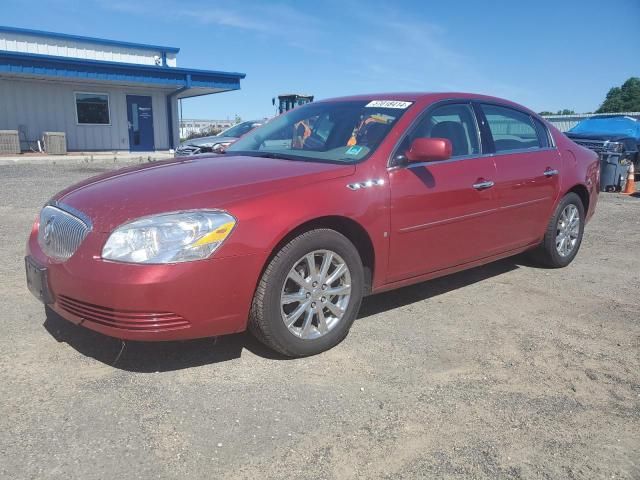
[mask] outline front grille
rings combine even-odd
[[[195,155],[201,153],[202,153],[202,149],[200,147],[194,146],[188,145],[190,146],[179,147],[176,151],[176,156],[188,156]]]
[[[605,146],[605,141],[589,140],[574,140],[574,142],[584,147],[599,153],[604,151],[605,149],[604,144]]]
[[[179,329],[188,327],[189,323],[186,319],[176,314],[168,312],[144,312],[125,310],[118,310],[88,303],[63,295],[59,295],[57,300],[60,308],[76,316],[101,325],[113,328],[132,331],[166,331]]]
[[[74,211],[75,215],[66,210],[72,210],[67,207],[59,208],[57,206],[47,205],[42,210],[40,214],[38,237],[38,242],[43,252],[52,259],[60,261],[64,261],[70,258],[77,250],[87,235],[91,230],[91,225],[90,221],[79,212]]]

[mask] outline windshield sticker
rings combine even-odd
[[[373,107],[382,108],[386,108],[405,109],[409,107],[413,102],[402,101],[388,100],[375,100],[368,103],[365,107],[370,108],[375,108]]]
[[[356,155],[360,154],[363,149],[363,146],[353,145],[345,152],[345,154],[350,155]]]

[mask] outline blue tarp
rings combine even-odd
[[[590,133],[599,134],[622,135],[640,139],[640,121],[630,117],[624,116],[614,116],[610,117],[596,117],[585,119],[579,123],[569,131],[570,133],[585,134]]]

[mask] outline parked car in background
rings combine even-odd
[[[26,263],[28,287],[38,298],[67,320],[110,336],[135,340],[176,340],[229,334],[249,329],[265,344],[287,356],[313,355],[334,346],[346,336],[357,315],[363,296],[402,287],[531,250],[541,264],[561,268],[572,262],[580,247],[585,225],[595,211],[598,195],[598,155],[575,144],[531,111],[507,100],[468,93],[366,95],[308,103],[277,117],[229,146],[224,155],[201,155],[188,162],[177,159],[104,174],[71,187],[54,196],[41,211],[28,240]]]
[[[188,156],[205,153],[215,153],[223,151],[227,147],[243,135],[256,128],[264,124],[266,120],[253,120],[239,123],[231,127],[217,135],[195,138],[182,142],[176,150],[175,157]]]
[[[640,172],[640,120],[622,115],[603,115],[591,117],[580,122],[566,133],[569,138],[578,144],[597,152],[601,159],[601,191],[620,191],[626,183],[629,165],[634,164],[636,173]]]

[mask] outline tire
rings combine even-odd
[[[549,222],[542,242],[538,249],[533,252],[535,260],[544,266],[551,268],[563,268],[570,264],[578,253],[582,241],[585,221],[585,215],[584,206],[581,199],[577,194],[570,192],[562,198],[555,210]],[[560,231],[564,222],[567,217],[563,217],[563,213],[571,212],[574,207],[577,211],[579,222],[577,229],[573,228],[573,232],[577,234],[573,243],[573,235],[567,237],[565,232],[565,238],[564,249],[560,235]],[[572,243],[573,245],[568,252],[567,250]]]
[[[249,321],[249,329],[256,338],[270,348],[288,357],[303,357],[317,354],[332,348],[345,338],[359,310],[364,291],[364,271],[360,256],[354,245],[342,234],[330,229],[316,229],[304,233],[290,241],[271,259],[260,280],[253,299]],[[302,307],[306,308],[298,319],[289,326],[285,322],[290,322]],[[330,293],[323,293],[323,279],[328,283],[324,292],[341,292],[333,297]],[[315,265],[316,277],[312,277],[310,267],[311,260]],[[326,275],[321,275],[326,257],[328,266]],[[284,298],[306,298],[286,303]],[[337,280],[331,281],[332,274],[340,274]],[[322,281],[314,288],[313,278]],[[340,319],[335,311],[343,312]],[[342,268],[342,263],[347,268],[346,274]],[[350,285],[350,293],[346,293]],[[330,309],[327,302],[332,304]]]

